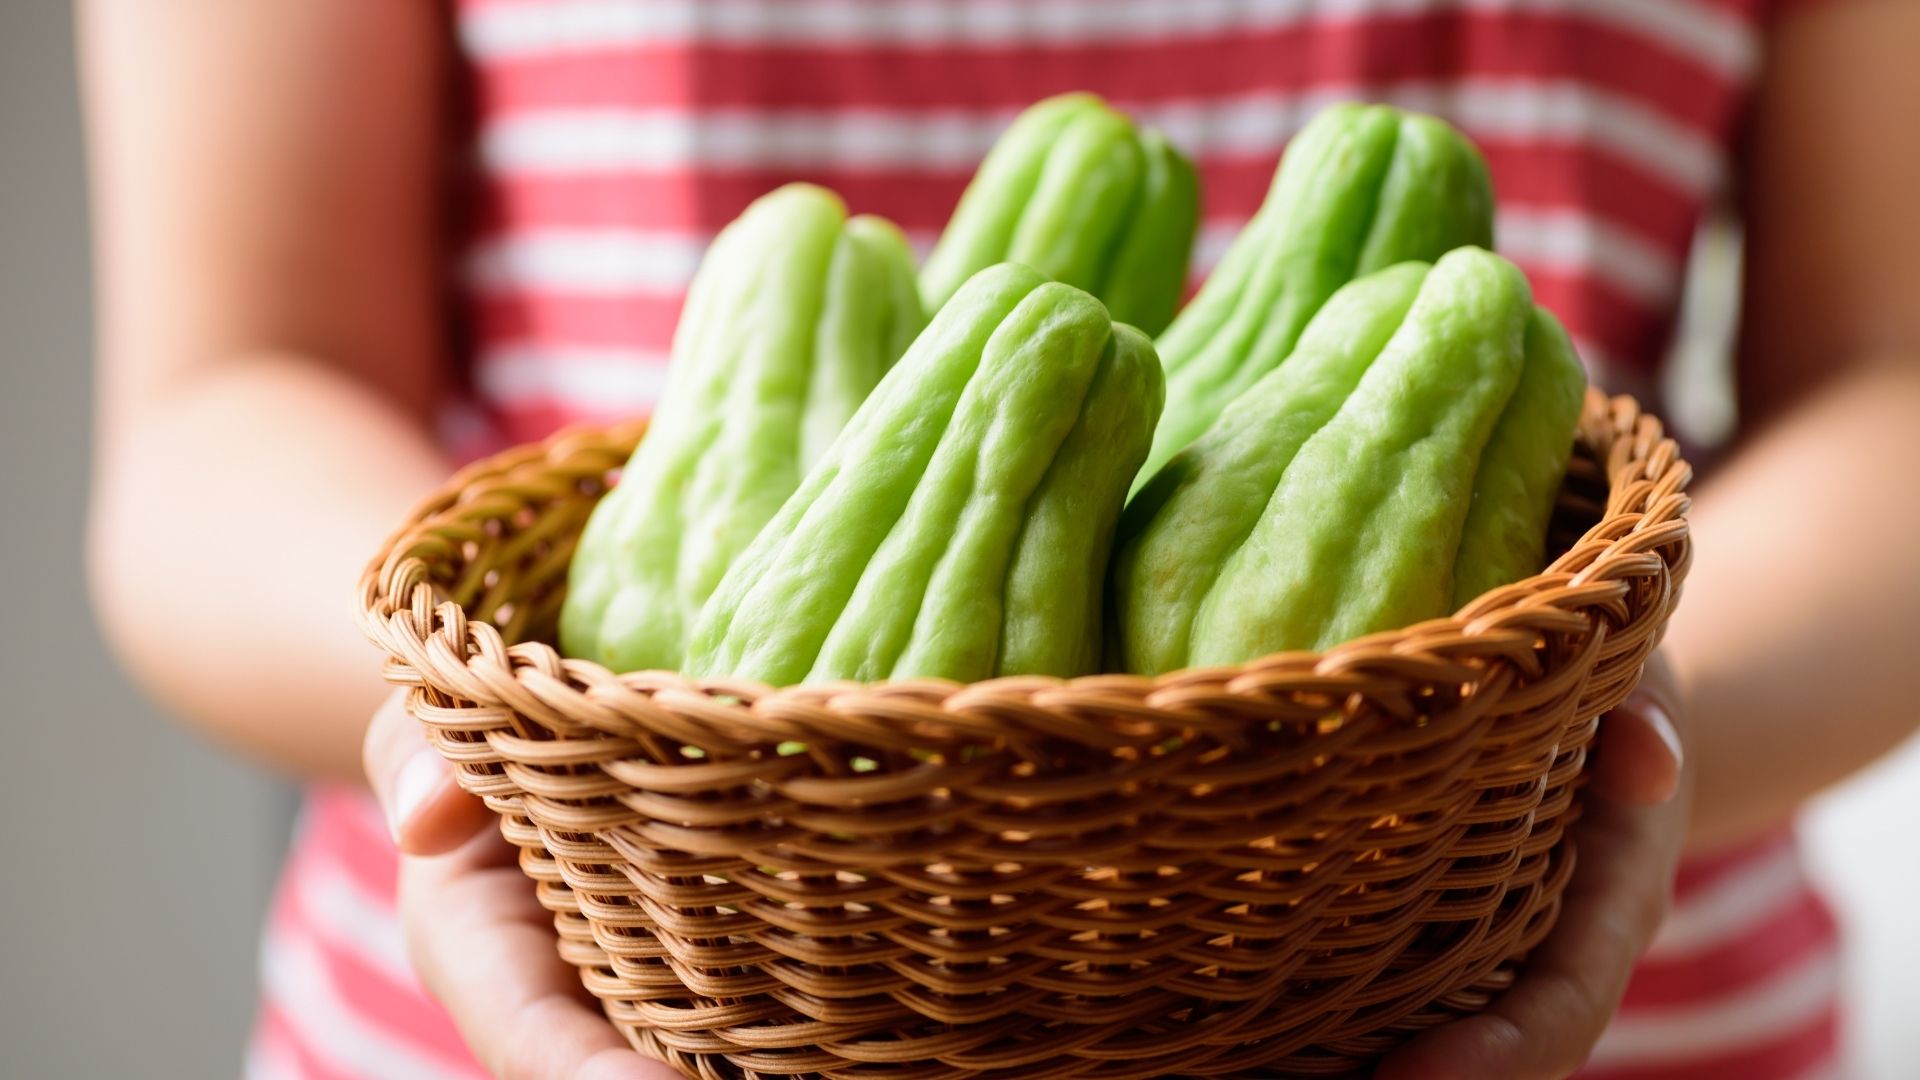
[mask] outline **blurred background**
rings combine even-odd
[[[0,213],[0,506],[0,589],[8,610],[0,624],[0,685],[4,686],[0,828],[0,1075],[9,1078],[234,1077],[253,1006],[254,945],[293,811],[291,789],[181,732],[136,695],[103,652],[83,595],[82,529],[88,473],[90,346],[85,188],[69,12],[62,3],[0,3],[0,157],[5,164]],[[1823,799],[1805,821],[1810,860],[1848,928],[1854,1075],[1865,1080],[1911,1080],[1920,1059],[1920,1028],[1910,1017],[1920,985],[1920,861],[1912,857],[1911,827],[1920,820],[1920,744]],[[1726,231],[1706,235],[1680,347],[1678,421],[1697,433],[1720,430],[1731,420],[1720,386],[1736,247]]]

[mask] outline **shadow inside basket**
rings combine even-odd
[[[1131,676],[769,688],[655,672],[617,675],[551,649],[571,551],[589,512],[639,433],[637,428],[565,438],[457,481],[408,545],[399,605],[447,647],[395,657],[415,711],[471,790],[489,799],[560,930],[561,950],[635,1046],[699,1076],[927,1077],[1346,1076],[1420,1029],[1485,1007],[1552,924],[1574,857],[1565,835],[1598,709],[1625,694],[1672,603],[1667,570],[1584,586],[1561,577],[1535,586],[1567,604],[1508,605],[1468,627],[1446,620],[1319,655],[1295,654],[1153,680]],[[1590,416],[1563,488],[1550,542],[1556,557],[1578,546],[1609,509],[1608,451]]]

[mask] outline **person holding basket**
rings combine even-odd
[[[1717,199],[1737,200],[1747,239],[1737,373],[1740,429],[1694,494],[1695,563],[1671,629],[1637,693],[1601,721],[1574,873],[1558,923],[1514,984],[1478,1015],[1430,1029],[1379,1062],[1381,1078],[1812,1080],[1837,1070],[1836,927],[1800,873],[1789,823],[1797,806],[1910,735],[1901,628],[1920,595],[1908,552],[1920,496],[1876,478],[1906,459],[1920,400],[1920,317],[1910,253],[1920,249],[1920,128],[1881,120],[1920,95],[1909,46],[1920,38],[1920,9],[1894,0],[1707,0],[1670,4],[1221,5],[1188,1],[808,4],[501,0],[142,4],[92,0],[79,8],[99,265],[99,434],[89,542],[95,604],[114,648],[148,691],[206,733],[310,784],[306,808],[265,937],[261,1014],[247,1069],[256,1077],[670,1077],[678,1073],[633,1051],[584,993],[510,848],[378,677],[343,602],[363,561],[412,504],[463,462],[577,422],[647,414],[666,385],[665,356],[701,248],[754,199],[788,181],[815,181],[898,223],[916,244],[936,236],[993,137],[1027,103],[1070,90],[1098,92],[1192,155],[1204,197],[1193,268],[1203,277],[1260,205],[1282,147],[1321,105],[1380,99],[1441,116],[1480,146],[1500,202],[1495,244],[1566,327],[1596,385],[1655,403],[1693,231]]]

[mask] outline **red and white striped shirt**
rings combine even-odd
[[[1600,384],[1653,398],[1690,243],[1704,208],[1722,193],[1774,0],[455,0],[459,39],[473,112],[473,214],[461,271],[468,392],[447,434],[465,453],[543,436],[565,421],[643,413],[656,400],[683,292],[706,242],[753,198],[788,180],[814,180],[840,191],[854,210],[892,217],[924,252],[989,145],[1021,106],[1058,91],[1091,89],[1165,132],[1197,161],[1205,191],[1195,274],[1202,277],[1263,197],[1284,143],[1319,106],[1346,98],[1381,99],[1446,116],[1483,147],[1499,194],[1498,246],[1527,272],[1538,298],[1563,318]],[[1583,1076],[1608,1080],[1822,1080],[1836,1075],[1835,933],[1784,832],[1683,869],[1672,919],[1637,973],[1621,1013]],[[451,1026],[409,974],[393,910],[394,854],[379,815],[357,795],[321,790],[310,797],[265,939],[262,1012],[248,1070],[254,1078],[429,1078],[479,1075]]]

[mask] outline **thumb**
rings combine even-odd
[[[396,691],[376,710],[363,742],[363,770],[385,814],[396,845],[404,854],[427,855],[449,852],[467,841],[493,818],[483,803],[460,789],[448,762],[425,740],[419,723],[407,712],[404,692]]]

